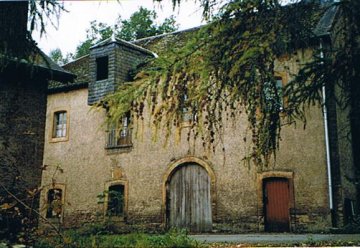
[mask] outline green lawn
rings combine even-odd
[[[134,247],[138,248],[151,247],[167,248],[176,247],[187,247],[191,248],[200,247],[207,247],[188,237],[184,231],[173,231],[163,234],[149,234],[139,233],[115,235],[116,234],[82,234],[76,231],[65,231],[63,239],[57,236],[53,237],[43,237],[37,240],[34,246],[36,248],[52,248],[56,247],[73,248],[109,248],[122,247],[130,248]]]

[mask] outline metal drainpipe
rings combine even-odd
[[[329,144],[328,123],[327,113],[326,102],[326,93],[325,84],[322,88],[323,111],[324,125],[325,138],[326,150],[327,173],[328,177],[328,184],[329,204],[330,209],[332,216],[333,214],[333,190],[332,181],[331,170],[330,149]],[[320,58],[323,59],[324,57],[322,41],[320,38]]]

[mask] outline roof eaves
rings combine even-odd
[[[80,82],[82,83],[78,83],[64,84],[60,86],[49,87],[47,92],[49,93],[47,94],[51,94],[63,92],[68,92],[72,90],[83,89],[88,87],[88,83],[86,82]]]
[[[116,43],[121,44],[128,47],[146,54],[156,57],[158,57],[159,56],[155,53],[149,50],[135,44],[121,39],[116,39]]]
[[[76,62],[85,58],[89,56],[89,54],[85,54],[87,55],[82,56],[71,61],[61,66],[64,67],[65,67],[73,63],[77,63]]]
[[[133,43],[138,43],[142,42],[149,41],[160,38],[172,35],[177,35],[177,34],[189,32],[197,30],[208,24],[204,24],[206,25],[201,25],[199,26],[186,29],[174,31],[175,32],[166,33],[153,36],[151,36],[139,39],[130,42]]]
[[[98,48],[109,44],[114,43],[121,45],[126,46],[130,48],[141,52],[152,56],[157,57],[157,54],[149,50],[137,45],[130,42],[126,41],[122,39],[117,39],[109,38],[96,44],[89,48],[91,49]]]

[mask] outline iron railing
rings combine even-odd
[[[113,129],[107,130],[107,137],[106,144],[106,148],[112,148],[127,147],[132,146],[132,133],[130,128],[123,128],[121,129]]]

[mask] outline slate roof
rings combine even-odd
[[[51,80],[55,80],[59,82],[65,82],[72,81],[77,76],[69,72],[64,69],[58,65],[53,61],[43,52],[36,46],[34,44],[30,43],[32,47],[30,55],[26,58],[21,59],[12,57],[7,57],[4,55],[0,54],[0,58],[1,57],[9,61],[8,69],[12,68],[12,70],[17,68],[22,70],[34,72],[38,73],[37,75],[44,77]]]
[[[203,26],[199,26],[187,29],[175,31],[174,32],[157,35],[143,38],[136,40],[132,41],[131,43],[135,44],[142,47],[149,49],[156,43],[163,39],[169,38],[171,37],[180,36],[184,34],[193,32],[198,30],[205,25],[201,25]]]
[[[154,56],[154,53],[151,51],[135,44],[133,42],[129,42],[121,39],[118,39],[113,36],[109,38],[94,45],[95,46],[90,47],[90,49],[92,49],[107,45],[112,43],[116,43],[120,45],[125,46],[132,49],[136,50],[149,55]]]
[[[71,62],[64,65],[62,68],[67,71],[77,76],[74,80],[65,84],[54,81],[50,81],[49,84],[48,88],[50,93],[58,92],[64,90],[62,91],[67,91],[73,89],[77,89],[87,87],[90,80],[89,75],[89,55],[86,55]]]

